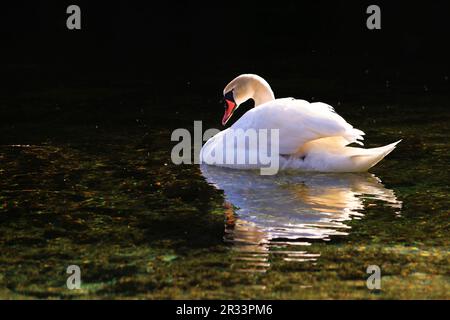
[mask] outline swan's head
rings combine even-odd
[[[275,100],[274,95],[268,83],[262,77],[252,74],[243,74],[232,80],[225,88],[223,92],[225,104],[225,112],[222,121],[222,125],[225,125],[239,105],[250,99],[254,99],[256,106],[268,101]]]

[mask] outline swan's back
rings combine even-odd
[[[332,107],[324,103],[310,103],[304,100],[300,100],[291,98],[283,98],[268,102],[250,110],[230,127],[234,129],[279,129],[280,139],[279,148],[280,154],[289,155],[296,154],[301,147],[307,142],[321,138],[333,136],[341,136],[345,139],[346,144],[354,142],[359,143],[363,138],[364,132],[354,128],[335,112]]]
[[[279,133],[279,140],[275,141],[268,138],[267,150],[273,150],[273,143],[277,143],[276,148],[278,155],[277,159],[280,169],[299,169],[305,171],[338,172],[361,172],[366,171],[380,161],[395,148],[399,141],[383,147],[368,149],[349,147],[350,143],[362,144],[364,132],[355,128],[336,113],[332,107],[322,102],[311,103],[291,98],[283,98],[264,103],[248,111],[229,128],[221,132],[209,140],[202,149],[202,159],[219,151],[225,155],[245,152],[247,159],[260,157],[259,143],[255,144],[247,143],[243,146],[238,144],[230,145],[225,142],[227,135],[235,133],[244,134],[250,131],[258,132],[262,129],[277,129]],[[241,163],[234,161],[215,165],[240,169],[257,169],[262,167],[261,162],[251,163],[247,162]]]

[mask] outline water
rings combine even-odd
[[[449,298],[449,166],[450,160],[448,96],[433,92],[431,85],[426,94],[404,88],[392,98],[392,92],[364,93],[339,103],[327,99],[322,89],[315,89],[314,96],[324,96],[348,121],[366,132],[366,147],[373,147],[404,139],[397,149],[367,174],[323,174],[284,172],[274,177],[259,175],[255,172],[186,165],[176,166],[170,162],[171,130],[180,127],[191,129],[194,120],[204,120],[204,128],[219,125],[222,109],[214,99],[186,88],[179,96],[160,100],[147,92],[147,88],[56,88],[32,91],[2,98],[0,148],[0,298],[219,298]],[[76,292],[66,289],[66,268],[72,264],[80,265],[83,287]],[[366,286],[368,265],[379,265],[382,271],[382,289],[373,293]],[[291,83],[280,89],[291,94],[299,84]]]

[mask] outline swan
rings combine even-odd
[[[277,150],[276,158],[279,169],[298,169],[304,171],[333,172],[362,172],[366,171],[375,165],[391,152],[401,140],[381,147],[367,149],[347,146],[352,143],[363,145],[362,140],[365,133],[355,128],[335,112],[334,108],[327,104],[320,102],[311,103],[307,101],[293,98],[275,98],[273,91],[267,81],[255,74],[242,74],[237,77],[227,84],[223,92],[225,104],[225,111],[222,121],[222,125],[226,124],[240,105],[251,98],[254,102],[254,108],[248,111],[230,127],[218,133],[206,141],[200,152],[201,163],[239,169],[259,169],[262,165],[261,161],[253,162],[247,161],[257,152],[262,143],[252,144],[247,141],[242,145],[226,143],[227,136],[233,132],[243,133],[249,130],[278,130],[278,139],[269,141],[270,150]],[[228,153],[247,152],[246,161],[237,162],[234,156],[226,161],[217,161],[217,154],[225,159]]]

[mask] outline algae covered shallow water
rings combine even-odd
[[[287,84],[276,78],[272,84],[277,93],[328,102],[352,124],[366,132],[366,147],[373,147],[404,139],[397,149],[367,174],[320,174],[284,172],[274,177],[265,177],[251,171],[245,172],[192,165],[174,165],[170,160],[172,130],[181,127],[193,130],[193,120],[203,120],[204,129],[218,126],[222,110],[219,85],[229,79],[217,79],[212,83],[178,82],[181,89],[176,96],[156,93],[150,84],[138,87],[111,84],[100,87],[83,85],[47,87],[15,93],[0,99],[0,298],[141,298],[145,299],[254,298],[268,299],[349,298],[387,299],[394,298],[449,298],[449,194],[450,132],[449,97],[432,88],[390,88],[380,86],[348,93],[336,84],[298,77]],[[368,265],[379,265],[382,275],[382,290],[367,290]],[[68,265],[78,265],[81,270],[81,290],[67,290]]]

